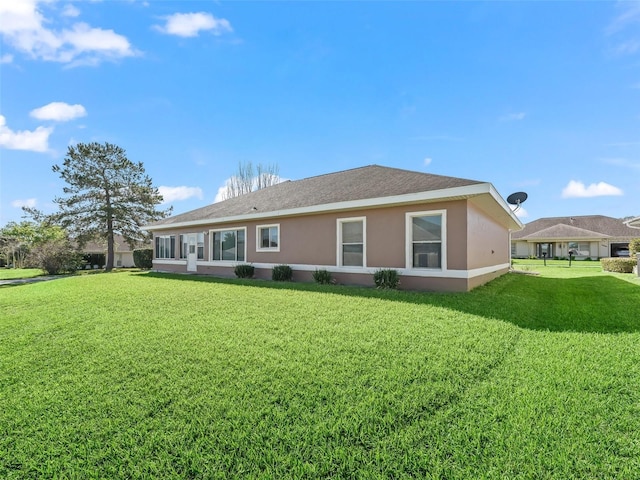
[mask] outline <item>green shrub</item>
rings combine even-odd
[[[249,264],[239,264],[234,268],[234,272],[237,278],[251,278],[254,276],[255,270],[254,266]]]
[[[151,269],[153,266],[152,262],[153,258],[153,248],[140,248],[133,250],[133,256],[134,264],[137,268],[144,269]]]
[[[314,273],[312,275],[314,280],[319,284],[328,284],[332,283],[332,273],[325,269],[319,269],[321,270],[316,269]]]
[[[272,280],[277,281],[289,281],[292,279],[293,271],[291,267],[287,265],[278,265],[272,268]]]
[[[629,243],[629,248],[630,256],[633,257],[638,253],[640,253],[640,238],[634,238],[636,239],[632,239]]]
[[[45,270],[48,274],[53,275],[74,271],[80,269],[83,263],[82,255],[77,249],[67,238],[62,239],[55,239],[43,242],[37,245],[30,251],[27,259],[30,265]]]
[[[379,269],[374,274],[374,282],[377,288],[384,289],[396,289],[400,282],[398,271],[394,269]]]
[[[637,264],[637,260],[634,258],[616,257],[614,258],[604,258],[600,260],[602,267],[604,271],[619,273],[633,273],[633,267]]]

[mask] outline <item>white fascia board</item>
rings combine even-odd
[[[451,200],[468,198],[489,193],[512,218],[516,224],[523,228],[522,224],[490,183],[477,184],[459,187],[385,197],[371,198],[302,207],[290,209],[254,213],[209,219],[205,219],[153,226],[147,226],[141,227],[148,231],[162,230],[218,224],[280,217],[295,216],[311,214],[387,206]]]
[[[491,187],[489,192],[494,199],[508,214],[518,227],[517,229],[511,229],[511,231],[519,231],[523,229],[524,225],[517,216],[504,199],[500,195],[492,184],[487,184]]]

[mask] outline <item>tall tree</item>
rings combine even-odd
[[[150,177],[146,174],[142,163],[134,163],[128,159],[124,150],[114,144],[93,142],[87,144],[81,143],[74,146],[70,146],[62,166],[54,165],[53,169],[68,185],[62,190],[66,196],[57,198],[53,201],[59,206],[59,212],[53,215],[53,219],[67,230],[80,246],[93,239],[104,239],[107,245],[106,271],[112,270],[114,263],[114,234],[120,233],[132,247],[135,243],[144,239],[145,235],[141,229],[142,225],[166,217],[172,209],[160,210],[156,208],[163,200],[157,188],[153,187]]]
[[[223,199],[229,199],[274,185],[280,182],[279,169],[277,165],[266,165],[258,164],[255,170],[251,161],[244,163],[240,163],[236,172],[226,183],[226,192]]]

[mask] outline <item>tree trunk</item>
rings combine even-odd
[[[113,225],[113,221],[110,217],[107,222],[107,250],[105,270],[106,272],[110,272],[114,266],[114,240]]]

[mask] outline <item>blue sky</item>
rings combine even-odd
[[[130,159],[141,162],[176,214],[211,203],[241,162],[277,164],[282,178],[295,179],[372,164],[491,182],[503,196],[522,189],[530,195],[519,215],[524,223],[541,217],[598,214],[620,217],[640,215],[640,2],[281,2],[0,0],[0,225],[21,218],[23,204],[51,212],[64,184],[50,168],[62,162],[69,145],[79,142],[111,142],[125,149]]]

